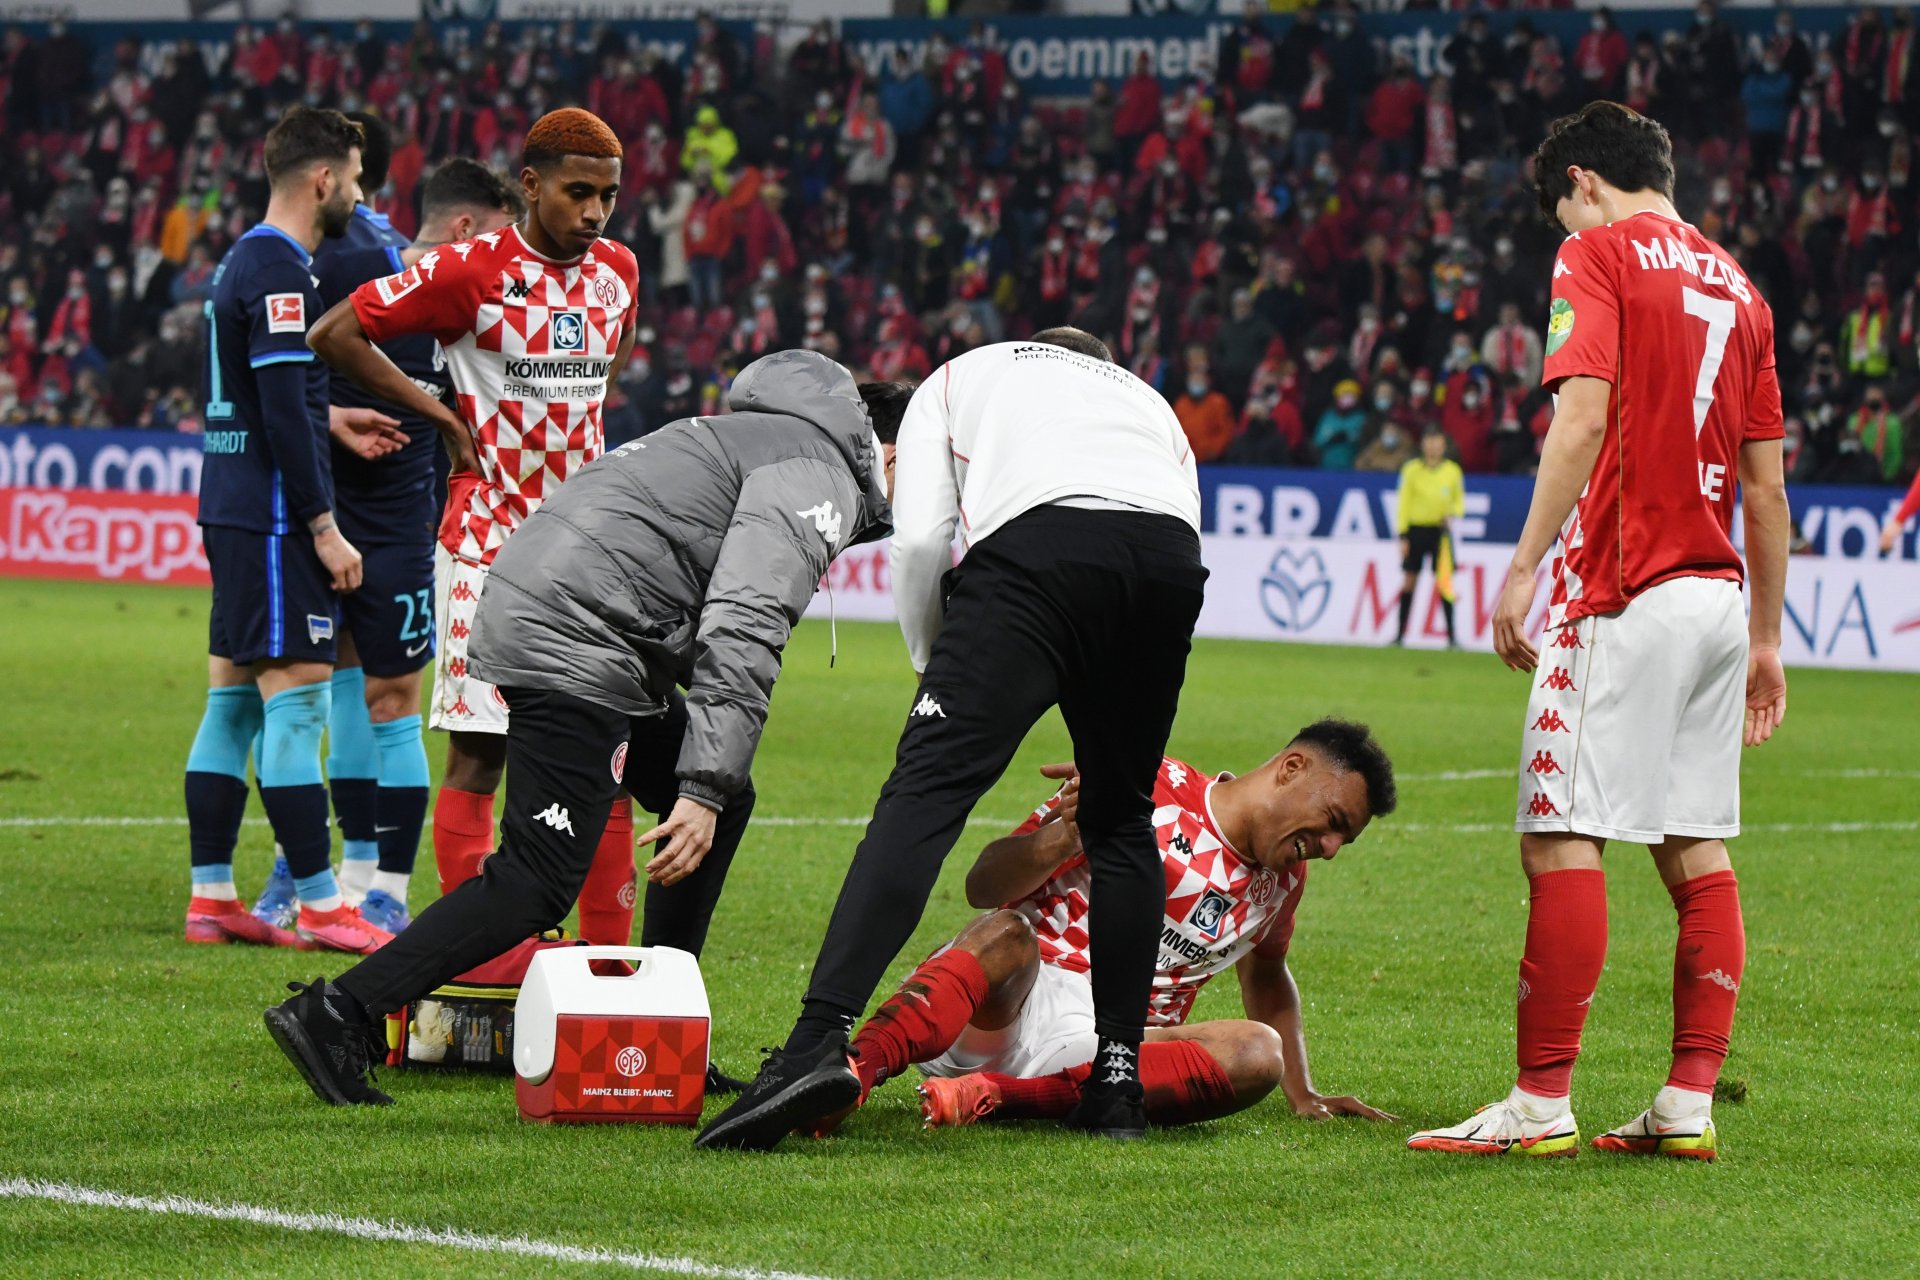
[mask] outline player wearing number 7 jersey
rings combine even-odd
[[[1746,949],[1737,888],[1724,840],[1737,834],[1743,703],[1747,746],[1766,741],[1785,714],[1785,683],[1778,652],[1788,530],[1771,310],[1728,255],[1675,214],[1671,141],[1661,125],[1615,103],[1598,102],[1556,122],[1534,157],[1540,207],[1570,232],[1555,262],[1543,381],[1558,392],[1529,514],[1494,619],[1496,650],[1512,669],[1534,673],[1521,754],[1518,827],[1532,905],[1518,985],[1518,1082],[1510,1095],[1457,1126],[1415,1134],[1410,1147],[1473,1154],[1574,1155],[1579,1139],[1568,1095],[1582,1028],[1604,963],[1607,928],[1602,852],[1608,839],[1647,844],[1678,911],[1672,1067],[1650,1110],[1595,1141],[1600,1150],[1714,1159],[1713,1089],[1727,1050]],[[1546,630],[1539,650],[1525,634],[1539,570],[1556,533]],[[1731,541],[1736,478],[1745,517],[1747,565]],[[1750,570],[1750,617],[1739,587]]]

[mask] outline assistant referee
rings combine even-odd
[[[1067,1125],[1116,1137],[1138,1137],[1145,1125],[1136,1061],[1149,999],[1166,889],[1152,827],[1152,792],[1176,708],[1207,573],[1200,560],[1197,472],[1184,433],[1163,397],[1113,361],[1103,342],[1077,329],[1052,329],[1028,341],[983,346],[940,367],[916,392],[902,421],[897,457],[892,566],[895,597],[912,663],[923,674],[899,741],[897,759],[842,887],[799,1019],[784,1049],[770,1055],[754,1083],[700,1134],[699,1146],[767,1150],[793,1129],[856,1102],[862,1086],[852,1067],[846,1033],[918,923],[937,875],[975,803],[999,778],[1031,725],[1058,704],[1072,738],[1082,781],[1078,820],[1092,875],[1091,950],[1101,958],[1092,981],[1098,1039],[1094,1070]],[[966,546],[958,568],[951,559],[956,525]]]
[[[1397,503],[1397,522],[1404,579],[1400,596],[1398,630],[1392,644],[1404,645],[1420,571],[1430,561],[1436,576],[1436,590],[1442,603],[1449,647],[1457,647],[1449,520],[1464,516],[1464,478],[1460,465],[1446,456],[1449,442],[1444,430],[1432,425],[1421,440],[1421,456],[1404,463],[1400,473]]]

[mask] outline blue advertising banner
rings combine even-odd
[[[985,41],[1001,51],[1012,74],[1035,96],[1085,95],[1094,79],[1124,79],[1142,52],[1163,81],[1179,80],[1216,65],[1221,44],[1237,19],[1169,13],[1163,16],[1001,17],[984,22]],[[1451,72],[1443,47],[1463,25],[1465,14],[1437,11],[1359,14],[1362,26],[1388,56],[1408,56],[1422,77]],[[918,59],[936,32],[954,46],[968,40],[975,18],[945,19],[846,19],[841,25],[843,35],[869,68],[884,69],[897,48]],[[187,38],[202,42],[211,66],[223,60],[234,24],[214,21],[115,22],[112,34],[138,39],[149,72],[157,67],[161,51]],[[692,20],[612,20],[607,25],[638,38],[642,45],[677,63],[685,63],[695,38]],[[1569,56],[1591,17],[1584,10],[1487,13],[1490,30],[1503,35],[1523,16],[1538,31],[1558,38]],[[1621,10],[1619,24],[1630,38],[1639,31],[1683,30],[1693,23],[1692,9]],[[1771,7],[1725,8],[1722,14],[1756,56],[1774,21]],[[1815,6],[1794,11],[1801,30],[1818,45],[1843,30],[1852,10]],[[482,21],[437,21],[436,36],[449,49],[479,40]],[[373,25],[382,38],[404,42],[411,34],[412,22],[380,21]],[[350,38],[355,23],[339,21],[306,24]],[[1287,15],[1268,15],[1268,30],[1282,35],[1294,19]],[[112,42],[102,41],[98,50],[103,75],[111,70]],[[728,21],[737,38],[751,39],[753,23]],[[523,25],[554,26],[510,20],[501,24],[512,38]]]
[[[1395,474],[1244,467],[1202,467],[1200,473],[1204,532],[1224,538],[1319,538],[1346,541],[1378,541],[1396,538]],[[202,462],[201,436],[163,431],[29,428],[0,428],[0,489],[81,490],[178,496],[197,496]],[[1789,490],[1794,516],[1814,553],[1859,558],[1872,557],[1879,527],[1897,507],[1902,493],[1894,488],[1805,485]],[[1454,528],[1459,541],[1511,544],[1518,540],[1531,495],[1531,479],[1517,476],[1468,475],[1465,516]],[[1900,554],[1914,555],[1911,536]]]

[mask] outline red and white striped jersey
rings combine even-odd
[[[1229,847],[1215,825],[1209,801],[1214,784],[1232,775],[1209,776],[1180,761],[1166,757],[1155,783],[1153,822],[1166,880],[1166,903],[1147,1022],[1150,1027],[1184,1024],[1201,986],[1257,948],[1265,955],[1284,955],[1292,937],[1295,913],[1306,879],[1305,865],[1294,867],[1283,878]],[[1036,930],[1042,962],[1088,973],[1092,963],[1087,925],[1091,874],[1085,855],[1077,853],[1031,894],[1007,905],[1025,915]],[[1050,798],[1014,834],[1035,830],[1057,802]]]
[[[562,262],[542,257],[512,228],[435,249],[406,271],[364,284],[350,298],[366,336],[378,343],[403,334],[431,333],[445,350],[458,410],[475,432],[482,469],[480,477],[454,476],[440,539],[450,553],[471,563],[488,565],[507,536],[563,482],[605,451],[601,415],[608,375],[624,334],[633,324],[638,282],[637,263],[628,248],[604,238],[578,259]]]

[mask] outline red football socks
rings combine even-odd
[[[988,992],[988,981],[978,958],[955,947],[921,964],[860,1028],[850,1045],[857,1056],[856,1069],[866,1090],[904,1071],[912,1062],[930,1060],[946,1050],[957,1039]]]
[[[1545,1098],[1567,1097],[1584,1022],[1604,964],[1607,942],[1607,909],[1604,872],[1597,869],[1567,869],[1533,875],[1525,950],[1519,967],[1517,1037],[1520,1089]]]
[[[623,946],[629,944],[638,889],[634,852],[631,800],[624,796],[617,797],[579,896],[578,915],[581,938],[596,945]]]
[[[1669,1086],[1711,1095],[1726,1055],[1744,966],[1746,946],[1735,872],[1727,870],[1700,876],[1670,888],[1679,923],[1673,980],[1674,1028]]]
[[[1229,1114],[1236,1109],[1234,1089],[1223,1068],[1203,1044],[1190,1040],[1143,1042],[1139,1058],[1139,1074],[1145,1097],[1146,1118],[1152,1123],[1165,1126],[1199,1122]]]
[[[1148,1121],[1163,1126],[1205,1121],[1232,1113],[1237,1107],[1233,1086],[1224,1069],[1203,1044],[1190,1040],[1144,1042],[1139,1053],[1139,1070]],[[1026,1079],[993,1073],[988,1074],[1001,1091],[1002,1103],[994,1113],[994,1119],[1055,1119],[1067,1116],[1079,1099],[1081,1086],[1090,1074],[1091,1064],[1083,1064],[1046,1077]]]
[[[436,866],[442,896],[479,872],[481,862],[494,849],[494,796],[490,793],[473,793],[442,787],[438,793],[433,812],[433,842]]]

